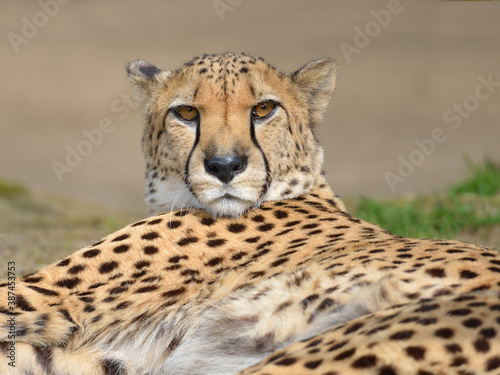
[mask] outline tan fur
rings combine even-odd
[[[199,60],[206,65],[209,58],[196,59],[176,72],[164,72],[144,62],[133,62],[128,73],[138,88],[150,121],[143,140],[152,154],[148,161],[156,166],[148,172],[180,168],[175,161],[189,160],[184,151],[194,142],[192,125],[170,119],[163,130],[159,123],[173,97],[190,98],[193,84],[199,83],[196,107],[202,114],[199,126],[211,124],[199,143],[207,153],[216,142],[218,152],[236,145],[248,151],[252,174],[235,180],[235,189],[262,185],[259,160],[266,156],[274,185],[278,175],[286,185],[288,173],[296,177],[305,172],[292,166],[287,172],[281,170],[290,160],[278,152],[292,153],[293,166],[311,163],[310,176],[313,186],[292,184],[298,190],[270,199],[258,198],[258,206],[234,218],[211,207],[201,210],[192,201],[185,210],[174,210],[134,223],[52,265],[16,280],[16,308],[9,305],[7,282],[0,285],[0,374],[213,374],[233,374],[257,364],[245,373],[272,374],[361,374],[365,371],[383,375],[419,373],[479,373],[496,365],[500,274],[500,256],[496,250],[455,241],[423,240],[395,236],[374,225],[350,216],[321,176],[320,150],[310,130],[321,118],[319,113],[306,115],[308,110],[322,111],[333,87],[333,66],[329,60],[314,61],[290,76],[281,74],[254,58],[244,55],[240,59],[255,59],[254,90],[279,93],[282,107],[297,117],[287,120],[280,112],[254,130],[263,151],[251,158],[253,144],[244,126],[251,104],[247,100],[246,81],[234,84],[235,96],[221,100],[225,93],[193,70]],[[425,319],[435,318],[464,337],[460,353],[448,350],[441,339],[432,340],[434,326],[412,324],[415,334],[386,356],[380,348],[395,347],[391,335],[409,325],[398,317]],[[465,317],[449,313],[450,306],[481,318],[487,331],[476,330],[470,339],[462,323]],[[9,367],[9,318],[15,318],[16,340],[16,368]],[[196,164],[188,169],[197,171],[190,184],[199,184],[201,191],[214,184]],[[391,328],[367,341],[365,332],[383,321]],[[211,58],[220,64],[237,58],[231,53]],[[357,351],[355,356],[336,359],[343,348]],[[414,306],[436,304],[435,310],[418,312]],[[298,118],[307,122],[303,130],[289,132],[288,125],[299,129]],[[183,194],[184,180],[172,187],[174,194]],[[221,113],[232,107],[230,121],[221,121]],[[293,149],[274,150],[276,139]],[[407,348],[422,346],[427,354],[414,362],[420,351]],[[303,142],[297,148],[289,138],[293,135]],[[463,356],[467,361],[454,367],[457,356]],[[363,330],[343,328],[361,323]],[[172,144],[175,149],[175,157],[167,155]],[[480,341],[482,335],[489,335],[487,343]],[[287,198],[305,189],[299,196]]]

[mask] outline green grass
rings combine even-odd
[[[21,185],[19,184],[4,180],[5,179],[0,178],[0,197],[11,198],[22,196],[26,195],[27,193],[26,189]]]
[[[500,193],[500,167],[496,165],[491,161],[487,161],[484,166],[478,166],[468,162],[469,166],[473,172],[473,176],[465,181],[451,188],[449,193],[456,195],[470,193],[482,196],[491,196]]]
[[[500,167],[489,162],[480,167],[476,166],[471,167],[473,175],[467,180],[452,187],[446,192],[442,194],[395,201],[378,201],[367,198],[362,198],[356,203],[355,216],[374,223],[395,234],[405,236],[421,238],[451,238],[464,231],[474,234],[479,228],[500,226]]]
[[[41,194],[32,192],[20,185],[0,178],[0,265],[12,261],[16,262],[16,271],[21,273],[30,272],[37,267],[52,262],[65,256],[75,250],[98,240],[102,237],[142,217],[131,213],[105,207],[101,205],[73,200],[56,195]],[[0,280],[4,271],[0,270]]]

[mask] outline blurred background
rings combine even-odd
[[[141,114],[129,101],[130,88],[124,72],[124,64],[139,57],[166,69],[175,68],[195,55],[224,51],[244,51],[261,56],[283,71],[293,71],[311,60],[327,56],[335,59],[338,66],[338,85],[324,122],[316,132],[326,151],[326,167],[328,178],[337,193],[344,196],[390,197],[431,192],[461,179],[469,172],[464,156],[480,164],[485,158],[500,161],[500,28],[498,3],[481,2],[384,0],[380,1],[219,0],[151,1],[114,0],[98,1],[39,0],[41,1],[0,1],[1,59],[0,174],[2,178],[21,182],[32,189],[55,192],[100,204],[147,212],[143,201],[143,162],[140,141],[143,124]],[[95,131],[104,120],[110,131],[99,136]],[[93,145],[85,141],[93,135]]]

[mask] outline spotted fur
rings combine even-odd
[[[247,143],[248,167],[254,171],[247,178],[257,183],[270,178],[264,200],[261,196],[236,215],[234,198],[222,196],[229,211],[207,201],[180,205],[185,209],[165,206],[167,212],[136,222],[57,262],[16,280],[15,304],[9,304],[9,283],[0,283],[0,374],[135,374],[139,375],[182,374],[324,374],[464,374],[497,373],[500,276],[500,255],[493,249],[455,241],[413,239],[396,236],[374,225],[351,216],[325,182],[316,158],[320,154],[310,129],[322,115],[307,111],[324,109],[321,89],[333,73],[330,60],[310,63],[293,75],[281,75],[258,59],[245,55],[226,54],[195,59],[175,72],[166,72],[144,62],[136,62],[128,69],[142,97],[148,118],[166,118],[165,127],[150,119],[144,144],[158,140],[151,157],[158,173],[175,162],[166,155],[171,138],[185,145],[178,148],[180,165],[178,194],[188,189],[195,199],[204,189],[231,190],[211,180],[207,170],[199,167],[200,186],[187,176],[197,168],[185,165],[186,161],[213,148],[200,145],[217,139],[217,151],[222,149],[219,137],[202,139],[203,126],[214,107],[230,105],[255,133],[256,141],[230,127],[237,122],[212,122],[207,134],[225,129],[234,136],[226,141]],[[254,92],[270,87],[277,93],[289,84],[294,95],[280,97],[282,111],[257,127],[249,119],[250,105],[233,99],[249,81],[231,83],[227,77],[252,73],[240,71],[246,66],[260,66],[260,79],[253,88]],[[201,115],[195,130],[170,118],[167,110],[173,97],[183,98],[182,105],[196,105]],[[284,175],[272,170],[290,162],[285,156],[273,153],[271,136],[282,140],[296,157]],[[298,175],[295,167],[309,162],[314,154],[310,170],[312,186],[290,183]],[[302,113],[305,126],[301,139],[298,123],[285,122],[284,112]],[[9,319],[14,319],[16,367],[8,366],[11,350]],[[220,70],[222,62],[233,70],[220,72],[225,79],[208,78],[210,62]],[[189,102],[193,82],[201,87],[194,91],[206,96],[205,101]],[[285,140],[293,134],[304,141],[297,146]],[[242,189],[243,171],[230,189]],[[203,85],[210,85],[214,99],[211,103]],[[291,184],[296,190],[279,190],[280,183]],[[168,201],[168,193],[159,189],[157,196]],[[269,171],[258,173],[266,158]],[[305,150],[310,137],[315,153]],[[267,199],[270,191],[279,195]]]

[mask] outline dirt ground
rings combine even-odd
[[[0,75],[0,176],[21,182],[33,189],[58,193],[95,203],[143,212],[143,164],[140,142],[142,127],[141,116],[129,101],[130,89],[124,73],[124,63],[142,57],[164,68],[174,68],[195,55],[228,50],[259,54],[284,71],[293,71],[310,60],[326,56],[334,58],[338,65],[338,86],[324,124],[316,132],[326,151],[326,168],[329,179],[338,194],[385,197],[432,192],[464,178],[468,173],[465,156],[476,162],[489,158],[500,162],[500,30],[498,3],[450,1],[397,1],[244,0],[176,1],[154,0],[143,2],[128,0],[86,0],[0,1],[1,66]],[[85,141],[90,136],[94,144]]]

